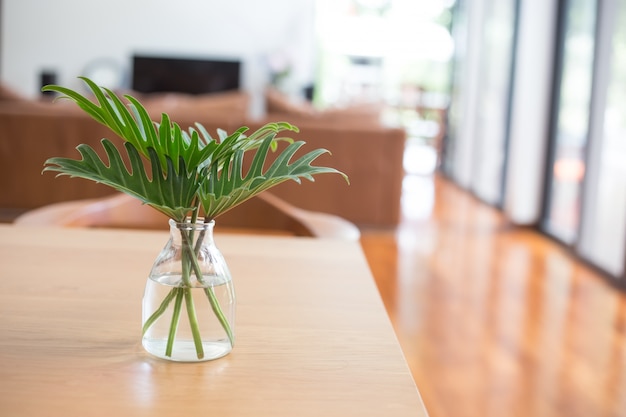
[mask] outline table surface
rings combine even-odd
[[[0,415],[15,416],[248,416],[427,416],[426,412],[401,351],[359,244],[334,240],[229,234],[216,234],[216,242],[230,266],[237,294],[236,345],[232,353],[218,360],[199,363],[174,363],[152,357],[141,348],[141,298],[149,269],[168,237],[168,232],[91,229],[34,228],[0,225]]]

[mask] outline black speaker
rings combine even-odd
[[[310,85],[308,85],[303,88],[305,98],[309,101],[312,102],[314,97],[315,89],[314,85],[312,84]]]
[[[42,71],[40,74],[40,86],[43,87],[50,84],[56,84],[57,82],[57,76],[55,72],[51,71]],[[54,95],[54,92],[50,91],[45,91],[47,92],[42,92],[42,94],[47,95]]]

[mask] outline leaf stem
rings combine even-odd
[[[172,292],[176,292],[176,298],[175,302],[171,321],[170,326],[166,348],[165,356],[171,357],[173,348],[173,344],[177,331],[180,317],[180,313],[182,302],[183,295],[182,288],[177,287],[172,290]]]
[[[193,231],[186,231],[181,229],[182,245],[182,277],[183,285],[182,289],[184,293],[185,303],[191,331],[198,359],[202,359],[204,354],[197,316],[191,292],[192,287],[190,266],[197,262],[195,254],[191,246],[189,234]],[[169,333],[168,344],[173,341],[174,334]],[[198,277],[201,277],[201,271],[199,276],[198,271],[194,271]],[[181,306],[179,304],[178,309],[178,314]]]
[[[165,298],[163,300],[158,308],[151,315],[146,321],[143,326],[142,331],[142,337],[147,331],[154,323],[166,310],[172,300],[176,295],[178,288],[172,288]]]
[[[199,282],[205,286],[204,291],[208,298],[211,307],[228,337],[232,348],[234,345],[234,336],[230,325],[222,310],[214,291],[213,286],[209,286],[205,283],[197,257],[194,252],[189,258],[191,262],[191,266]],[[191,248],[191,242],[187,242],[187,244],[183,244],[184,247]],[[204,235],[198,237],[199,240],[204,238]],[[201,245],[197,243],[196,246],[198,249]]]
[[[190,287],[186,287],[181,290],[183,290],[186,307],[188,313],[189,321],[198,360],[204,358],[204,353],[201,336],[200,334],[198,321],[192,296],[192,290]]]
[[[207,296],[212,309],[228,337],[232,348],[234,345],[234,336],[231,327],[222,310],[218,300],[216,296],[212,285],[208,286],[205,286],[204,291]],[[201,276],[200,268],[196,258],[194,256],[192,259],[192,266],[197,276]],[[204,284],[203,280],[200,281]]]

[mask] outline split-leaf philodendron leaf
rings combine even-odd
[[[328,151],[324,149],[315,149],[297,158],[293,156],[305,143],[278,136],[281,132],[298,132],[298,128],[286,122],[269,123],[249,135],[247,127],[242,127],[230,134],[220,130],[214,139],[200,123],[185,131],[164,113],[159,122],[152,121],[143,105],[132,96],[125,95],[126,102],[111,90],[97,86],[91,79],[81,77],[95,97],[94,101],[71,89],[54,85],[45,86],[42,90],[60,93],[61,97],[72,100],[89,115],[124,140],[124,150],[120,150],[108,138],[101,141],[107,160],[103,160],[92,147],[82,144],[77,147],[82,159],[55,157],[46,161],[44,170],[99,182],[135,197],[178,222],[183,222],[189,216],[202,209],[206,222],[263,191],[289,180],[300,182],[301,177],[312,181],[315,174],[338,173],[348,180],[346,175],[334,168],[311,165],[314,160]],[[253,154],[249,169],[244,172],[244,159],[251,150]],[[267,162],[269,152],[279,152],[271,163]],[[278,141],[284,141],[288,144],[280,151]],[[130,162],[130,167],[124,163],[124,153]]]

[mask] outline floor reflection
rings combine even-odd
[[[431,173],[409,173],[404,183],[403,222],[396,232],[363,234],[363,247],[418,386],[432,417],[515,416],[552,417],[626,416],[626,298],[560,246],[529,229],[512,227],[495,209],[484,205],[458,187]]]

